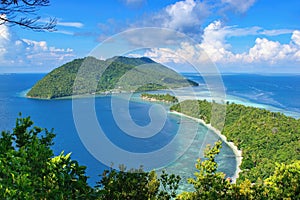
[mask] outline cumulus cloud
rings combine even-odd
[[[291,38],[292,40],[296,45],[300,46],[300,31],[297,30],[293,32],[293,34]]]
[[[3,66],[7,67],[11,66],[13,67],[17,66],[21,66],[25,67],[28,66],[55,67],[61,64],[74,57],[73,50],[69,48],[65,49],[56,48],[51,46],[49,47],[46,41],[37,41],[26,39],[21,39],[14,35],[10,32],[8,27],[3,24],[0,28],[0,67]]]
[[[298,30],[290,31],[292,30],[270,30],[266,31],[259,27],[240,28],[233,26],[225,26],[219,21],[215,21],[207,26],[204,30],[202,37],[202,42],[194,44],[187,42],[182,42],[179,48],[175,49],[165,49],[154,48],[146,52],[145,55],[150,57],[159,62],[166,63],[179,63],[183,60],[178,59],[178,55],[189,60],[200,62],[202,58],[206,58],[204,52],[209,57],[212,62],[226,66],[240,65],[262,66],[260,65],[279,66],[283,64],[294,64],[300,62],[300,31]],[[258,36],[253,46],[241,53],[233,53],[231,46],[228,42],[228,38],[233,37],[248,36],[251,35]],[[268,39],[263,36],[278,35],[281,34],[291,34],[290,42],[285,44]]]
[[[132,27],[153,26],[173,29],[177,31],[180,31],[191,36],[193,36],[200,33],[203,24],[209,17],[219,15],[223,17],[226,16],[226,10],[233,10],[239,13],[244,13],[254,4],[256,0],[197,0],[182,0],[169,5],[164,8],[158,12],[152,14],[147,16],[141,20],[135,23],[131,24]]]
[[[197,33],[201,30],[201,26],[204,21],[210,14],[210,9],[208,4],[204,1],[185,0],[183,1],[179,1],[169,5],[165,7],[161,10],[157,12],[145,15],[142,19],[128,25],[132,28],[139,27],[156,27],[167,28],[182,32],[186,34],[193,35],[191,34]]]
[[[205,28],[202,43],[199,45],[204,49],[214,62],[225,63],[263,63],[274,64],[278,63],[282,61],[294,61],[298,59],[296,55],[300,48],[295,45],[300,41],[299,32],[300,31],[282,30],[265,31],[258,27],[242,29],[234,27],[223,26],[220,21],[215,21]],[[277,35],[281,33],[284,34],[288,33],[292,33],[291,42],[288,44],[282,44],[277,41],[272,41],[266,38],[262,37],[257,38],[253,47],[248,50],[250,51],[237,54],[233,53],[231,50],[231,45],[227,43],[227,38],[231,36],[237,36],[260,35]]]
[[[249,62],[265,61],[270,63],[271,64],[275,64],[283,61],[288,62],[295,62],[300,61],[300,31],[296,30],[297,31],[294,31],[291,37],[290,43],[286,44],[282,44],[277,41],[271,41],[265,38],[257,38],[255,42],[255,44],[249,51],[247,57],[249,57]]]
[[[169,28],[185,32],[191,30],[195,28],[199,31],[199,27],[209,14],[210,13],[207,5],[203,2],[191,0],[187,0],[183,1],[180,1],[168,6],[165,8],[163,13],[161,13],[161,18],[162,16],[164,20],[162,24],[163,27]]]

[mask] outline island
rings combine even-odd
[[[174,96],[170,95],[169,93],[165,94],[156,94],[142,93],[141,95],[141,99],[149,101],[155,101],[167,103],[177,103],[178,101],[178,99]]]
[[[61,66],[48,73],[45,77],[36,83],[27,94],[27,97],[31,98],[52,99],[76,95],[97,94],[117,93],[122,92],[134,92],[151,91],[163,89],[196,86],[199,84],[187,79],[173,70],[146,57],[136,58],[132,58],[120,56],[117,56],[106,60],[100,60],[93,57],[88,57],[80,59],[76,59]]]

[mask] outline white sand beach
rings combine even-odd
[[[236,169],[235,174],[231,178],[233,183],[235,183],[237,178],[238,178],[239,174],[241,171],[240,166],[242,162],[242,151],[237,148],[233,142],[228,142],[226,136],[222,135],[220,131],[209,124],[205,123],[203,120],[193,117],[189,116],[179,112],[175,111],[170,111],[170,113],[175,114],[177,115],[186,117],[194,120],[202,124],[219,136],[221,139],[223,141],[232,149],[235,155],[236,159]]]

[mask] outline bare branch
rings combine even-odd
[[[45,22],[40,22],[40,17],[36,14],[38,10],[42,7],[49,6],[50,4],[49,0],[1,0],[0,7],[0,25],[5,24],[12,26],[16,25],[19,26],[36,31],[54,31],[57,22],[56,19],[54,19],[50,18],[48,22],[44,23]]]

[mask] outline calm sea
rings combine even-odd
[[[88,166],[87,173],[90,177],[89,182],[93,186],[99,179],[98,175],[108,167],[92,156],[82,143],[76,129],[72,113],[72,99],[48,100],[43,100],[29,99],[24,97],[25,91],[32,87],[45,74],[2,74],[0,77],[0,130],[11,130],[14,126],[18,113],[21,112],[23,117],[30,116],[37,126],[44,127],[49,129],[53,128],[56,134],[55,143],[53,149],[56,155],[63,151],[66,153],[72,152],[72,158],[78,160],[80,164]],[[163,148],[175,138],[180,129],[184,133],[180,138],[178,145],[171,150],[168,155],[172,161],[169,165],[165,166],[169,173],[175,173],[180,174],[184,177],[191,177],[194,171],[194,163],[197,157],[201,157],[203,148],[206,144],[215,142],[218,138],[216,135],[200,124],[197,124],[197,133],[188,149],[184,149],[184,154],[177,160],[178,152],[187,139],[191,131],[187,126],[183,126],[181,122],[187,123],[196,123],[188,119],[183,120],[178,116],[168,113],[166,120],[162,129],[157,135],[149,138],[136,138],[129,136],[122,131],[116,123],[112,112],[110,95],[95,98],[95,106],[97,117],[102,128],[108,138],[117,146],[127,151],[135,153],[143,153],[152,152]],[[296,117],[300,117],[300,90],[298,86],[300,85],[300,76],[270,76],[248,75],[225,75],[223,78],[228,100],[245,104],[264,107],[273,110],[277,110]],[[151,120],[148,113],[153,104],[148,102],[141,101],[138,96],[134,96],[129,106],[131,115],[134,122],[141,126],[146,126]],[[229,147],[224,144],[221,152],[217,160],[221,170],[229,176],[234,175],[236,162],[233,153]],[[204,83],[202,78],[194,74],[186,74],[184,75],[199,82]],[[112,152],[103,150],[107,156]],[[194,90],[201,90],[201,86]],[[161,105],[167,109],[168,105]]]

